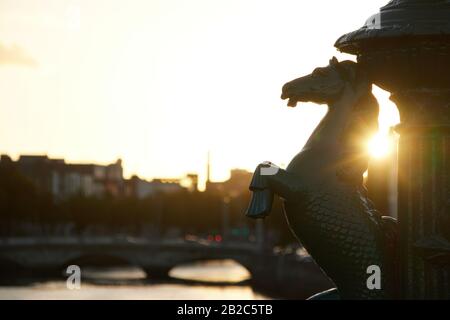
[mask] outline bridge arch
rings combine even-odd
[[[78,265],[81,269],[82,278],[88,281],[99,281],[112,284],[118,281],[130,281],[143,280],[148,277],[148,271],[145,266],[142,265],[125,256],[107,253],[103,254],[96,254],[85,254],[79,255],[68,260],[59,268],[60,272],[63,276],[67,276],[66,272],[68,265]]]
[[[197,257],[192,259],[187,259],[180,261],[172,266],[168,271],[168,275],[173,278],[177,278],[185,280],[196,280],[208,282],[223,282],[238,283],[253,278],[252,269],[247,263],[233,257]],[[233,280],[232,278],[223,277],[223,280],[211,279],[212,280],[205,279],[200,275],[197,277],[194,273],[187,271],[183,271],[183,268],[188,268],[198,263],[206,263],[202,268],[210,268],[213,273],[215,268],[229,267],[236,268],[234,271],[237,279]],[[228,263],[231,265],[223,265]]]
[[[73,241],[69,243],[62,243],[51,241],[37,245],[5,245],[3,252],[0,256],[12,259],[23,264],[27,268],[34,270],[41,269],[50,271],[54,274],[64,275],[68,265],[91,266],[130,266],[140,268],[151,278],[167,278],[171,269],[182,264],[200,261],[223,260],[233,260],[247,269],[252,276],[259,272],[260,267],[264,265],[264,258],[259,251],[251,246],[226,244],[222,245],[207,245],[200,243],[170,241],[164,242],[135,241],[131,242],[115,242],[95,241],[91,239],[88,241]]]
[[[124,256],[107,253],[88,253],[86,254],[80,254],[67,260],[58,268],[64,272],[69,265],[77,265],[81,267],[81,268],[86,267],[136,267],[141,268],[143,267]]]

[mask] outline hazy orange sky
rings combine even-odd
[[[366,19],[389,1],[333,0],[149,0],[145,1],[51,0],[0,0],[0,152],[16,157],[20,154],[47,154],[52,157],[63,157],[70,161],[107,163],[123,158],[126,176],[136,173],[145,178],[182,176],[187,172],[197,172],[204,176],[207,151],[211,149],[212,175],[214,180],[226,179],[229,168],[238,167],[252,170],[260,161],[269,160],[281,165],[286,164],[299,150],[326,110],[324,106],[310,104],[288,109],[279,97],[283,83],[310,72],[314,67],[326,65],[334,54],[340,59],[354,58],[336,52],[333,45],[338,36],[361,27]],[[398,115],[386,92],[375,89],[383,110],[380,117],[383,132],[398,121]]]

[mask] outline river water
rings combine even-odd
[[[148,280],[143,271],[137,268],[93,269],[81,269],[81,289],[68,289],[65,280],[43,280],[36,279],[25,284],[0,286],[0,299],[141,299],[179,299],[183,300],[206,299],[220,300],[241,299],[245,300],[256,299],[269,299],[265,296],[257,293],[246,283],[250,276],[247,270],[238,264],[230,260],[213,261],[179,266],[170,271],[170,275],[174,280],[164,283]]]

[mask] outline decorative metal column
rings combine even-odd
[[[402,298],[415,299],[450,299],[450,0],[394,0],[369,19],[364,27],[354,32],[344,35],[337,41],[336,46],[341,51],[357,55],[358,62],[368,73],[374,83],[392,93],[391,99],[396,103],[400,112],[401,122],[396,131],[401,135],[399,143],[399,161],[398,210],[400,230],[401,280]]]

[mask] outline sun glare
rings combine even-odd
[[[368,145],[369,151],[371,156],[375,158],[383,158],[389,155],[391,147],[391,142],[387,134],[379,133],[377,133],[373,138],[369,140]]]

